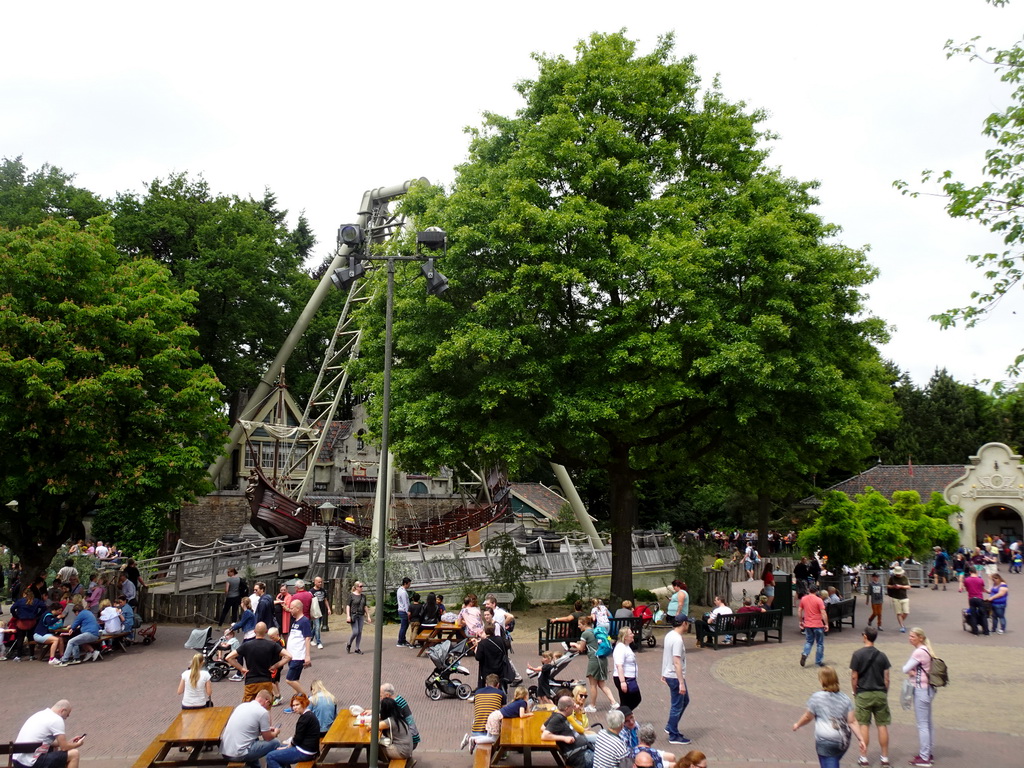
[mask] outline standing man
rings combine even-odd
[[[28,718],[15,738],[14,743],[42,743],[34,753],[14,753],[12,757],[15,765],[24,768],[79,768],[79,748],[84,740],[84,735],[68,740],[65,735],[65,721],[72,711],[69,700],[61,699],[50,708],[39,711]],[[48,752],[50,745],[56,745],[57,750]]]
[[[266,591],[266,586],[265,582],[259,581],[254,584],[254,593],[257,597],[257,601],[252,606],[257,624],[262,622],[267,629],[276,626],[273,607],[273,598]]]
[[[321,616],[313,621],[314,641],[319,649],[323,648],[321,632],[329,630],[328,619],[332,612],[322,577],[318,576],[314,578],[312,593],[313,598],[318,604]]]
[[[971,572],[963,579],[963,587],[968,594],[969,610],[968,622],[971,626],[973,635],[979,635],[979,626],[986,636],[990,634],[988,622],[988,607],[984,598],[984,582],[980,574],[976,572]]]
[[[941,580],[943,587],[943,591],[946,591],[948,580],[948,557],[941,547],[937,546],[934,549],[934,581],[933,590],[937,590]]]
[[[895,565],[887,585],[888,593],[891,598],[901,633],[906,633],[905,621],[909,614],[909,598],[910,584],[904,570],[900,565]]]
[[[311,666],[311,645],[313,632],[310,620],[303,615],[303,603],[296,599],[290,603],[289,609],[292,619],[286,645],[286,650],[291,659],[286,677],[287,684],[298,694],[308,696],[307,692],[303,689],[299,682],[303,669]],[[291,707],[284,709],[285,713],[292,713]]]
[[[226,662],[236,669],[244,678],[243,702],[252,702],[261,691],[266,691],[273,699],[273,671],[283,668],[292,657],[278,643],[267,639],[268,627],[264,622],[258,622],[254,629],[255,637],[229,653]],[[239,660],[245,663],[244,668]]]
[[[890,662],[886,655],[873,646],[878,634],[873,627],[867,626],[862,633],[863,647],[854,652],[850,661],[852,690],[854,694],[856,719],[860,727],[862,736],[859,765],[868,765],[867,750],[869,742],[870,726],[873,715],[877,727],[881,754],[880,763],[883,768],[890,765],[888,757],[888,725],[892,722],[887,697],[890,680]]]
[[[259,768],[261,758],[281,746],[278,736],[281,729],[271,726],[269,715],[273,695],[262,689],[253,701],[244,702],[236,706],[223,730],[220,741],[221,753],[227,762],[243,762],[250,768]]]
[[[135,584],[129,580],[126,573],[120,571],[119,576],[119,585],[120,593],[124,595],[128,604],[135,610],[138,611],[138,599],[137,590]]]
[[[397,599],[398,613],[400,622],[397,647],[411,647],[407,640],[406,635],[409,622],[409,611],[410,603],[408,589],[411,584],[411,580],[408,576],[402,579],[402,584],[398,589],[396,593]]]
[[[664,642],[662,669],[662,680],[668,687],[671,701],[666,730],[671,744],[687,745],[692,742],[678,730],[678,724],[689,703],[689,696],[685,678],[686,670],[686,661],[683,635],[689,625],[689,617],[684,614],[678,614],[673,619],[673,629],[667,633]]]
[[[225,595],[224,603],[218,621],[218,628],[222,627],[230,609],[232,625],[238,621],[238,613],[242,596],[240,592],[241,580],[235,568],[232,567],[227,569],[226,574],[225,587],[224,591]]]
[[[868,620],[868,626],[870,627],[872,623],[877,620],[877,631],[883,631],[882,624],[882,607],[884,600],[884,588],[880,581],[880,574],[876,572],[871,574],[870,579],[867,585],[867,590],[865,596],[867,605],[871,606],[871,615]]]
[[[824,602],[816,592],[810,591],[799,600],[799,611],[800,629],[804,630],[806,639],[800,659],[800,665],[804,666],[813,644],[817,645],[815,657],[815,664],[819,667],[823,666],[824,646],[824,636],[828,631],[827,613]]]

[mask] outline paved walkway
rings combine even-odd
[[[83,766],[126,768],[178,712],[177,681],[191,654],[183,646],[189,627],[161,626],[154,645],[98,662],[59,669],[35,662],[2,662],[0,672],[4,695],[0,699],[0,740],[12,739],[26,716],[65,696],[75,707],[68,724],[69,734],[89,733],[83,752]],[[752,764],[816,766],[811,728],[790,732],[808,696],[818,689],[815,667],[800,668],[801,638],[789,616],[783,642],[710,651],[693,649],[693,635],[686,636],[691,704],[681,726],[715,768],[735,768]],[[936,759],[940,765],[1017,766],[1024,743],[1024,714],[1015,691],[1024,683],[1024,614],[1013,594],[1019,585],[1024,593],[1024,577],[1010,576],[1011,597],[1007,634],[978,638],[963,632],[959,616],[967,597],[954,591],[912,590],[910,624],[926,629],[938,654],[948,661],[952,684],[938,694],[935,705]],[[423,768],[445,768],[471,765],[469,755],[456,749],[471,717],[471,704],[452,699],[433,703],[424,696],[422,684],[431,667],[428,659],[396,647],[394,626],[386,628],[382,675],[409,699],[423,736],[416,763]],[[314,666],[303,674],[304,683],[321,676],[343,706],[370,703],[371,657],[345,654],[346,632],[325,633],[326,649],[315,652]],[[640,720],[663,726],[668,697],[660,680],[661,641],[658,647],[640,653],[641,687],[645,697],[637,713]],[[898,708],[898,683],[889,698],[895,714],[890,753],[894,765],[904,765],[918,750],[912,715]],[[858,645],[859,633],[848,628],[826,640],[826,662],[838,666],[844,690],[848,690],[848,660]],[[879,646],[899,668],[911,653],[906,635],[899,633],[888,605]],[[241,685],[225,681],[214,685],[214,703],[225,706],[240,701]],[[520,637],[515,662],[520,671],[536,659],[532,635]],[[273,716],[290,736],[292,719],[276,707]],[[579,659],[568,668],[571,674],[581,676],[586,665]],[[844,765],[856,765],[856,747],[844,758]],[[372,648],[372,634],[367,634],[364,650]],[[476,664],[470,662],[471,681],[475,680]],[[857,619],[866,618],[861,601]],[[877,766],[877,744],[870,753]],[[595,719],[604,720],[604,705]]]

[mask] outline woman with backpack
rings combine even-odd
[[[812,694],[807,703],[805,713],[793,726],[793,732],[814,720],[815,747],[819,762],[820,768],[839,768],[841,759],[849,747],[852,738],[856,737],[862,748],[865,747],[861,731],[854,714],[854,704],[848,696],[840,691],[839,679],[834,668],[829,666],[822,666],[817,673],[822,690]]]
[[[909,630],[908,640],[914,649],[910,657],[902,669],[911,681],[913,688],[913,707],[919,735],[919,754],[910,761],[910,765],[928,768],[932,766],[933,731],[932,716],[932,704],[936,691],[930,677],[932,666],[933,650],[922,628],[916,627]]]
[[[576,647],[579,653],[587,652],[588,662],[586,673],[593,703],[585,709],[589,712],[596,712],[596,703],[598,692],[603,692],[610,702],[610,709],[615,709],[619,707],[607,683],[608,673],[608,657],[612,655],[612,648],[607,632],[599,628],[595,630],[593,617],[585,615],[579,619],[579,627],[581,631],[581,638]]]

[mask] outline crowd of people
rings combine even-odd
[[[83,577],[76,566],[76,559],[68,557],[55,576],[49,578],[47,572],[40,572],[28,579],[16,562],[5,576],[5,582],[10,585],[10,618],[0,629],[0,661],[19,661],[32,659],[30,645],[45,649],[49,664],[63,667],[101,659],[102,651],[110,649],[105,638],[116,637],[129,640],[139,625],[139,591],[144,585],[143,577],[134,560],[130,557],[116,570],[108,572],[91,572]]]

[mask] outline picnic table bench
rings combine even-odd
[[[826,606],[829,628],[842,632],[842,623],[849,623],[850,627],[855,627],[855,616],[856,598],[848,598],[835,603],[828,603]]]
[[[414,638],[413,642],[420,645],[417,657],[421,656],[431,647],[445,640],[451,640],[455,642],[464,638],[465,634],[464,630],[453,623],[439,622],[433,627],[429,627],[421,630]]]
[[[0,744],[0,755],[7,755],[7,759],[4,764],[9,768],[14,768],[13,754],[30,754],[34,752],[42,746],[42,742],[5,742]]]
[[[527,717],[503,718],[501,725],[501,731],[497,742],[490,746],[491,766],[495,765],[499,756],[506,752],[519,752],[523,754],[523,768],[532,768],[532,751],[537,750],[553,754],[556,763],[564,768],[565,764],[558,746],[558,742],[542,740],[541,733],[544,725],[552,713],[545,711],[536,711],[533,716]]]
[[[321,750],[315,762],[316,768],[349,768],[356,764],[363,749],[368,750],[370,745],[370,729],[368,724],[363,725],[347,710],[339,710],[335,719],[326,735],[321,740]],[[332,749],[353,749],[346,763],[330,763],[327,758]],[[412,758],[399,758],[389,760],[389,768],[405,768],[415,762]]]
[[[225,766],[225,759],[220,755],[219,746],[220,736],[233,710],[233,707],[212,707],[200,709],[180,711],[168,728],[154,740],[133,764],[133,768],[173,768],[177,766]],[[184,748],[188,753],[184,759],[167,760],[168,755],[175,747]],[[216,749],[216,755],[205,758],[201,756],[205,748],[211,746]]]
[[[772,637],[782,643],[782,633],[783,613],[781,609],[773,609],[767,611],[718,615],[713,623],[708,625],[706,643],[710,642],[713,649],[717,650],[719,637],[730,635],[734,638],[732,643],[736,644],[740,636],[745,636],[748,645],[752,645],[758,634],[764,633],[765,643]]]

